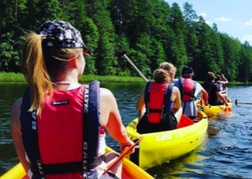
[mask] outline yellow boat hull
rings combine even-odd
[[[126,158],[123,159],[123,160],[122,179],[155,179],[150,175],[145,171]],[[22,163],[18,163],[17,165],[12,168],[2,176],[1,175],[0,179],[28,179],[28,177],[26,175],[26,173],[21,164]],[[107,147],[106,151],[109,152],[116,152],[111,149],[112,148]]]
[[[201,106],[202,111],[207,115],[209,119],[215,119],[214,117],[221,115],[227,107],[224,105],[210,105],[202,107]],[[231,109],[232,109],[232,103],[229,103],[228,108]],[[227,111],[227,113],[229,113],[232,111]]]
[[[205,113],[203,119],[198,122],[186,127],[181,128],[169,131],[141,134],[137,133],[136,128],[137,122],[138,124],[138,119],[133,120],[130,124],[126,126],[127,133],[130,138],[135,139],[140,137],[144,137],[143,138],[139,145],[139,148],[136,149],[136,152],[130,155],[130,160],[134,161],[138,165],[142,168],[145,169],[151,168],[155,166],[159,165],[163,163],[180,157],[189,153],[193,150],[200,146],[203,142],[205,138],[208,126],[208,120]]]

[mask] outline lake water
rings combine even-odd
[[[215,135],[208,135],[201,146],[189,154],[176,160],[165,163],[162,165],[147,170],[152,176],[158,179],[173,178],[236,178],[252,178],[252,105],[241,104],[237,106],[233,105],[233,114],[230,116],[223,117],[215,121],[209,121],[209,124],[219,128],[220,132]],[[21,97],[25,88],[25,84],[21,83],[0,83],[0,176],[5,172],[15,165],[18,161],[13,145],[10,132],[10,108],[15,99]],[[121,113],[124,125],[127,125],[130,121],[136,117],[135,105],[140,93],[144,86],[144,83],[136,84],[115,83],[111,84],[105,83],[102,86],[110,89],[114,94],[118,102],[119,109]],[[229,95],[234,103],[235,99],[241,102],[252,102],[252,86],[229,86]],[[107,137],[108,145],[118,151],[118,145],[109,137]],[[173,152],[171,151],[162,151],[165,152]]]

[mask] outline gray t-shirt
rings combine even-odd
[[[183,114],[188,115],[186,116],[196,117],[197,115],[197,107],[196,102],[194,99],[193,101],[189,101],[187,102],[181,101],[181,105],[183,109]],[[194,94],[195,97],[198,98],[203,88],[201,84],[200,84],[196,81],[194,81],[196,85],[195,91]],[[174,82],[174,86],[175,86],[179,88],[180,88],[180,83],[179,79],[174,79],[173,84]]]

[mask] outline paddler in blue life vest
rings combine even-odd
[[[208,103],[208,94],[204,89],[201,84],[200,85],[197,81],[193,80],[194,72],[192,68],[193,67],[184,67],[182,70],[182,77],[179,78],[174,80],[174,85],[179,88],[180,91],[183,111],[183,115],[184,114],[190,118],[192,119],[196,119],[197,115],[197,104],[196,100],[198,96],[199,94],[206,106]]]
[[[113,94],[107,89],[99,87],[99,82],[95,81],[89,84],[80,84],[78,78],[83,74],[85,66],[85,56],[91,54],[82,40],[80,32],[70,24],[64,21],[58,20],[44,22],[36,32],[29,33],[24,44],[21,64],[28,86],[23,97],[17,100],[12,106],[11,119],[11,123],[12,135],[17,155],[21,163],[29,178],[71,179],[90,178],[121,178],[121,166],[117,165],[113,171],[105,172],[107,168],[107,159],[104,155],[105,150],[103,142],[99,140],[104,134],[104,129],[119,143],[122,151],[126,147],[131,147],[134,143],[128,137],[119,112],[117,103]]]
[[[137,126],[137,131],[140,133],[146,133],[164,131],[176,129],[181,117],[182,112],[179,89],[174,86],[172,82],[176,71],[176,68],[170,63],[164,62],[162,65],[166,67],[166,69],[160,68],[156,69],[153,74],[154,82],[147,82],[146,86],[141,95],[137,104],[136,108],[139,112],[139,122]]]

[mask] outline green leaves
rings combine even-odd
[[[245,82],[252,81],[252,48],[248,43],[242,44],[237,40],[224,33],[220,33],[216,24],[211,27],[206,23],[203,17],[199,17],[193,8],[193,4],[185,3],[183,7],[179,7],[177,3],[169,4],[163,0],[106,0],[102,1],[98,0],[50,0],[46,1],[40,0],[26,0],[12,1],[2,0],[0,3],[0,71],[20,71],[19,66],[20,55],[25,34],[31,31],[35,31],[43,21],[47,20],[58,19],[68,21],[81,31],[84,41],[93,54],[91,57],[86,57],[86,66],[85,73],[97,75],[121,75],[136,76],[138,75],[125,60],[120,59],[114,55],[116,51],[126,51],[137,66],[146,76],[151,77],[153,72],[159,65],[159,63],[166,61],[173,63],[178,69],[178,75],[180,75],[181,70],[185,65],[189,65],[193,67],[196,75],[195,80],[204,80],[207,76],[207,71],[212,71],[216,73],[224,73],[227,78],[231,81],[240,81]]]

